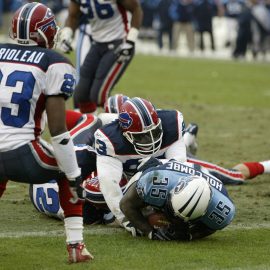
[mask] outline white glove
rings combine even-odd
[[[135,51],[135,43],[131,41],[128,40],[122,44],[117,48],[116,53],[118,57],[117,62],[121,63],[129,61],[133,55]]]
[[[136,229],[131,223],[132,222],[127,221],[125,222],[124,222],[120,225],[125,228],[125,230],[129,232],[134,237],[143,235],[142,234],[142,232]]]
[[[73,49],[71,45],[73,38],[73,30],[69,27],[64,27],[64,28],[60,30],[59,37],[59,48],[65,53],[70,53]]]

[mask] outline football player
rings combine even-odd
[[[115,225],[114,222],[115,218],[106,205],[105,201],[99,186],[99,182],[95,172],[96,168],[96,154],[94,150],[91,146],[93,143],[93,133],[105,122],[110,121],[116,117],[114,113],[116,109],[114,101],[118,100],[117,104],[121,104],[120,96],[122,97],[122,95],[116,95],[109,98],[109,104],[106,108],[112,113],[106,113],[107,116],[112,116],[105,119],[103,113],[101,119],[97,116],[90,114],[82,114],[78,112],[69,110],[66,113],[66,122],[68,130],[70,130],[71,137],[75,145],[75,150],[78,164],[82,172],[82,176],[85,180],[83,185],[85,192],[85,200],[83,204],[83,220],[84,224],[100,224]],[[57,182],[53,179],[45,184],[34,184],[29,186],[29,193],[31,201],[38,211],[45,214],[50,217],[61,219],[63,218],[63,211],[60,204],[58,195],[59,189]],[[124,174],[119,184],[122,192],[128,182]]]
[[[64,212],[64,220],[66,235],[67,250],[69,255],[68,259],[70,263],[90,261],[93,257],[87,250],[83,241],[82,196],[83,190],[81,186],[82,179],[81,172],[76,160],[74,145],[65,123],[65,100],[73,95],[75,83],[75,70],[70,61],[57,52],[51,50],[54,46],[58,30],[54,15],[50,9],[44,5],[36,2],[32,2],[24,5],[15,12],[12,21],[10,35],[16,44],[0,44],[0,102],[1,106],[0,115],[0,158],[1,162],[0,171],[0,182],[8,180],[33,184],[45,183],[54,178],[58,183],[60,204]],[[48,119],[48,126],[51,137],[51,145],[41,139],[41,135],[44,129],[46,119]]]
[[[96,129],[102,126],[102,122],[98,120],[99,116],[87,115],[72,111],[67,111],[67,126],[71,133],[73,139],[78,145],[75,146],[78,163],[84,173],[83,175],[87,179],[85,183],[86,200],[83,207],[83,219],[85,224],[93,224],[98,223],[115,225],[113,217],[107,206],[103,195],[100,189],[99,180],[96,176],[90,176],[92,172],[96,169],[95,164],[95,153],[92,148],[85,145],[86,143],[93,144],[93,134]],[[197,169],[202,170],[205,168],[223,182],[223,184],[242,184],[245,179],[250,179],[260,174],[270,172],[270,161],[260,162],[248,162],[237,165],[233,170],[220,167],[221,166],[194,158],[188,157],[188,161],[192,163]],[[56,216],[61,218],[61,210],[59,207],[59,200],[57,196],[51,195],[58,191],[57,184],[54,181],[47,184],[30,186],[30,197],[37,210],[51,216]],[[130,98],[120,94],[109,97],[106,103],[105,110],[108,115],[112,114],[114,119],[115,114],[119,113],[119,109],[125,101]],[[185,128],[185,132],[193,136],[197,134],[198,128],[193,124]],[[124,176],[119,184],[122,191],[126,184]]]
[[[150,157],[138,167],[139,172],[130,180],[130,184],[125,191],[120,203],[121,210],[136,229],[132,231],[132,235],[136,237],[136,233],[142,234],[153,240],[191,240],[205,237],[228,226],[232,220],[235,214],[235,207],[226,190],[222,182],[204,170],[199,170],[190,163],[177,162],[176,160],[170,160],[163,164],[157,159]],[[155,224],[151,224],[149,219],[143,213],[143,209],[150,206],[164,214],[164,218],[163,222],[167,221],[166,225]]]
[[[129,178],[136,172],[139,162],[143,157],[152,156],[160,158],[174,158],[180,161],[186,161],[186,149],[183,138],[184,128],[185,127],[182,114],[176,110],[156,110],[152,104],[147,100],[135,97],[131,98],[124,102],[117,120],[109,124],[102,127],[95,132],[95,147],[97,154],[97,172],[99,179],[102,192],[108,206],[121,225],[128,229],[128,222],[123,223],[124,216],[119,207],[119,203],[123,195],[119,186],[119,182],[124,171]]]
[[[142,9],[138,0],[97,1],[92,0],[88,1],[72,0],[69,5],[69,11],[65,26],[60,33],[60,47],[64,52],[68,52],[72,50],[71,43],[73,38],[73,34],[78,25],[82,13],[88,17],[91,28],[91,34],[92,38],[91,47],[80,69],[80,79],[77,85],[74,98],[82,113],[90,113],[95,112],[97,106],[103,106],[111,90],[123,74],[133,57],[135,52],[135,45],[142,19]]]

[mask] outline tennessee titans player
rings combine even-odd
[[[224,228],[231,222],[235,214],[235,207],[226,190],[222,182],[213,176],[208,174],[206,170],[199,170],[190,163],[184,163],[173,160],[167,161],[164,165],[160,160],[150,157],[143,165],[138,167],[139,172],[131,179],[129,185],[125,191],[120,203],[121,209],[129,221],[135,226],[136,230],[154,240],[191,240],[204,237]],[[143,214],[143,210],[146,206],[150,206],[163,212],[169,222],[168,226],[160,228],[154,228]],[[134,230],[132,233],[135,236]]]

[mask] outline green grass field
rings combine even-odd
[[[97,225],[85,227],[85,242],[95,257],[94,261],[88,264],[68,265],[62,222],[44,216],[36,211],[30,202],[26,185],[10,183],[6,192],[0,201],[0,270],[73,269],[112,270],[148,269],[155,270],[179,269],[198,270],[270,270],[270,175],[263,175],[240,186],[229,186],[228,189],[236,205],[237,212],[232,224],[222,231],[202,240],[188,243],[156,242],[145,239],[133,238],[127,233],[120,229]],[[159,108],[176,108],[183,113],[186,123],[195,122],[199,124],[198,142],[199,146],[198,157],[228,167],[244,161],[257,161],[270,159],[270,66],[262,63],[248,63],[225,61],[159,57],[137,55],[124,76],[111,94],[121,93],[131,96],[140,96],[151,100]]]

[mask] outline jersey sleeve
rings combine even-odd
[[[52,64],[48,67],[46,79],[46,91],[45,95],[47,96],[58,95],[63,95],[67,98],[71,97],[73,95],[75,86],[76,84],[76,72],[74,68],[71,64],[63,62],[59,63],[56,63]]]
[[[178,110],[177,112],[178,132],[178,140],[173,143],[166,151],[165,156],[166,159],[176,159],[177,161],[184,162],[187,160],[186,148],[183,136],[185,127],[185,125],[182,113],[181,114]]]
[[[98,155],[109,156],[114,157],[116,156],[113,144],[111,142],[107,136],[99,129],[94,133],[95,143],[95,149]]]
[[[121,161],[115,158],[107,156],[97,156],[97,172],[102,193],[109,208],[116,218],[121,223],[124,217],[119,205],[123,195],[122,191],[119,185],[122,175],[123,169]]]

